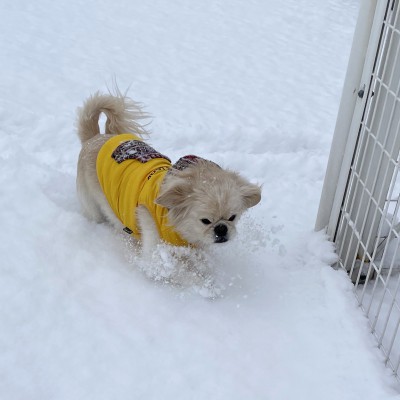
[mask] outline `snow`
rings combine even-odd
[[[336,257],[324,234],[313,232],[315,219],[359,4],[357,0],[213,1],[72,0],[68,2],[3,0],[0,4],[1,23],[0,128],[0,218],[2,226],[0,233],[0,391],[2,399],[220,399],[327,400],[348,399],[381,400],[399,398],[399,384],[384,365],[383,357],[368,330],[368,323],[357,306],[347,274],[329,267]],[[192,152],[226,166],[263,185],[263,201],[242,219],[237,240],[211,250],[215,273],[223,288],[220,297],[212,301],[191,288],[174,287],[147,277],[125,237],[106,226],[87,221],[81,214],[75,191],[76,162],[80,146],[74,131],[75,109],[92,93],[112,85],[113,79],[154,116],[150,144],[173,160]]]

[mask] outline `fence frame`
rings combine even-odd
[[[325,229],[330,239],[334,240],[339,216],[355,146],[359,131],[361,118],[364,111],[368,95],[366,91],[370,89],[371,77],[375,62],[381,34],[381,27],[387,6],[386,2],[375,0],[362,0],[355,31],[337,119],[323,187],[315,227],[317,231]]]

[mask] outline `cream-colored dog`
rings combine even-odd
[[[79,110],[77,123],[78,133],[82,146],[78,161],[77,182],[78,195],[84,212],[87,217],[98,222],[108,222],[116,228],[131,233],[141,242],[144,253],[151,254],[159,242],[165,241],[177,246],[186,245],[198,248],[228,241],[235,235],[235,225],[244,211],[256,205],[261,199],[260,187],[251,183],[234,172],[223,169],[214,163],[195,156],[185,156],[172,166],[167,156],[160,154],[143,141],[146,131],[137,121],[146,117],[136,103],[119,92],[115,95],[106,95],[97,93],[90,97]],[[100,134],[98,121],[101,113],[106,114],[105,134]]]

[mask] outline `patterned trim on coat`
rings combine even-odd
[[[158,152],[153,148],[146,143],[142,141],[138,140],[130,140],[126,141],[117,147],[112,154],[112,158],[118,163],[122,163],[122,162],[127,160],[132,159],[136,160],[142,163],[145,163],[153,159],[160,158],[166,159],[167,161],[172,162],[169,158],[163,155]]]

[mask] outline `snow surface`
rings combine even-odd
[[[357,305],[345,272],[332,270],[333,249],[322,233],[313,233],[313,228],[358,9],[358,0],[245,0],[161,1],[111,0],[29,1],[2,0],[0,34],[0,180],[1,260],[0,283],[0,398],[5,400],[90,399],[211,399],[382,400],[399,398],[397,381],[392,377]],[[237,240],[214,249],[212,255],[219,281],[225,286],[220,299],[208,300],[190,288],[173,287],[148,279],[137,264],[127,241],[108,227],[88,222],[80,212],[75,190],[76,163],[80,146],[74,131],[75,110],[89,94],[112,84],[113,78],[153,115],[151,144],[174,160],[191,152],[233,169],[263,185],[263,201],[242,220]]]

